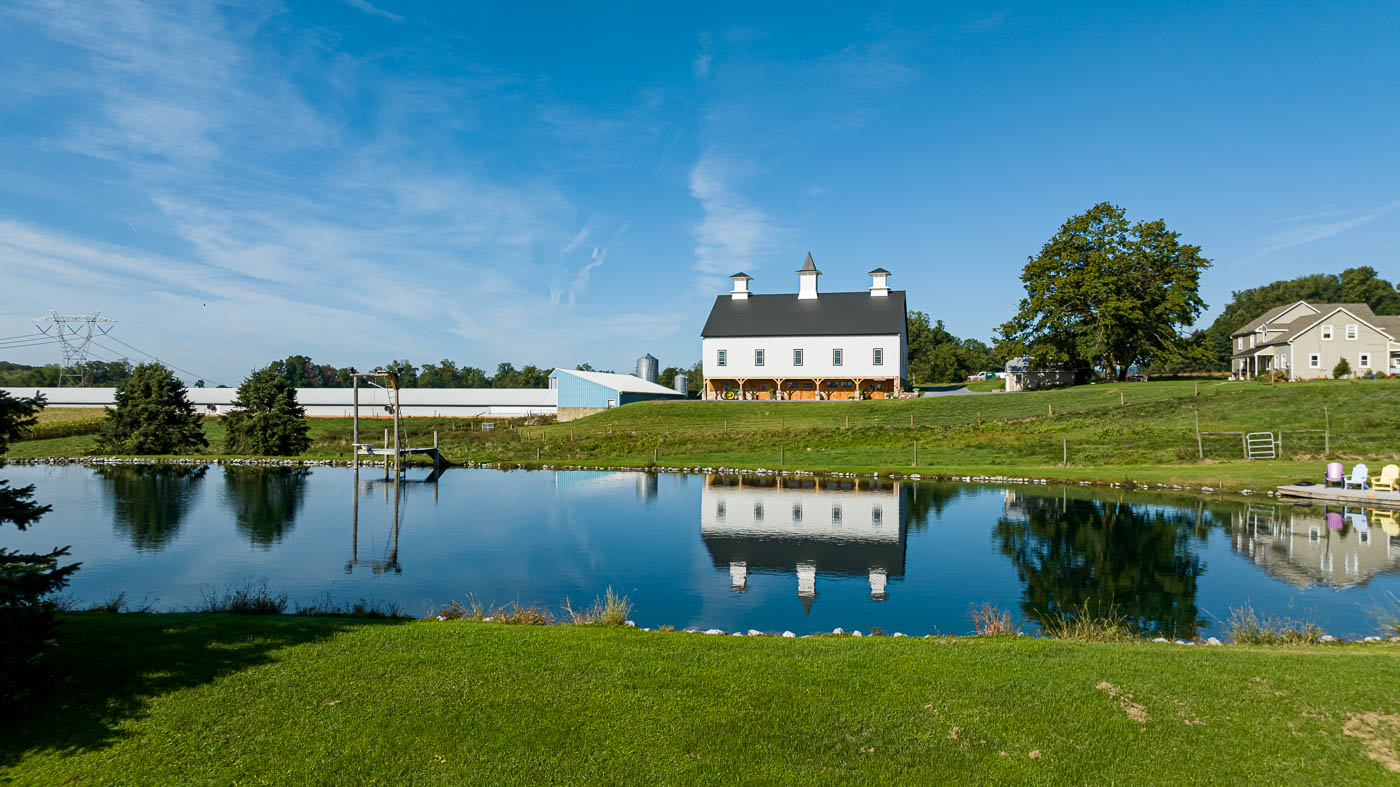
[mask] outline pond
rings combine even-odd
[[[124,593],[130,604],[168,610],[198,607],[204,594],[262,581],[296,602],[374,600],[420,616],[450,601],[588,603],[610,586],[630,598],[638,625],[810,632],[832,629],[967,633],[970,607],[991,602],[1033,625],[1060,609],[1112,604],[1140,630],[1177,638],[1218,634],[1231,609],[1247,602],[1260,613],[1312,620],[1339,637],[1373,633],[1375,608],[1400,593],[1400,528],[1393,514],[1355,509],[1308,507],[1071,487],[1009,486],[857,479],[574,471],[412,470],[397,484],[376,470],[169,466],[33,466],[8,466],[2,473],[17,485],[34,484],[37,498],[55,509],[26,534],[0,530],[0,546],[36,551],[70,543],[82,567],[66,594],[80,607]]]

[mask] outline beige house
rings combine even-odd
[[[1345,358],[1355,374],[1400,374],[1400,316],[1376,316],[1367,304],[1323,304],[1300,301],[1294,304],[1277,307],[1233,333],[1232,375],[1241,380],[1276,370],[1295,380],[1329,378],[1340,359]]]

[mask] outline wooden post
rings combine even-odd
[[[724,430],[725,436],[729,434],[727,418],[724,421]]]
[[[1280,427],[1278,434],[1277,447],[1277,458],[1283,458],[1283,440],[1284,430]]]
[[[574,432],[572,428],[571,428],[569,432],[569,438],[572,443],[574,440]]]
[[[845,428],[849,430],[849,416],[847,413],[845,416]]]
[[[1125,404],[1123,391],[1121,389],[1120,391],[1120,406],[1124,406]]]
[[[779,468],[783,467],[784,463],[784,448],[780,444],[780,455]]]
[[[1199,427],[1199,412],[1197,408],[1194,414],[1195,433],[1198,450],[1198,459],[1204,460],[1203,446],[1202,439]]]
[[[536,456],[536,462],[540,461],[541,457],[541,447],[537,445]]]
[[[1197,382],[1193,382],[1193,396],[1199,396],[1199,387],[1198,389],[1199,383]]]
[[[1324,406],[1324,455],[1330,455],[1330,418],[1328,412],[1328,408]]]
[[[982,427],[982,417],[979,409],[977,412],[977,428],[980,430]]]
[[[1048,403],[1048,415],[1049,417],[1053,417],[1053,403]]]
[[[1062,438],[1062,453],[1063,451],[1062,467],[1067,467],[1067,438]]]
[[[394,405],[393,418],[394,440],[394,470],[396,474],[400,472],[400,455],[399,400],[398,389],[396,385],[394,388]]]
[[[358,376],[353,376],[352,381],[353,424],[352,431],[352,454],[353,458],[352,463],[353,468],[358,469],[359,465],[358,452],[359,435],[358,412]]]
[[[653,466],[655,466],[659,463],[657,462],[658,456],[658,450],[656,446],[654,446],[653,451]]]
[[[1249,460],[1251,458],[1249,454],[1247,437],[1247,433],[1241,433],[1242,445],[1245,460]]]
[[[915,425],[914,422],[914,417],[912,413],[910,415],[910,426],[912,429]]]
[[[915,439],[913,447],[913,467],[918,467],[918,443]]]

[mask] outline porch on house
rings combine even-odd
[[[899,378],[873,378],[857,377],[835,378],[706,378],[703,391],[705,400],[750,400],[837,401],[861,398],[872,399],[894,398],[899,391]]]
[[[1237,379],[1248,379],[1277,370],[1286,374],[1288,371],[1287,354],[1279,353],[1272,349],[1251,355],[1234,358],[1235,370]]]

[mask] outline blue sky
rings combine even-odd
[[[1161,218],[1216,261],[1202,283],[1212,316],[1235,290],[1274,279],[1365,264],[1400,279],[1400,6],[1392,3],[790,4],[570,3],[545,12],[524,5],[387,0],[306,3],[154,4],[12,0],[0,7],[0,337],[26,333],[45,311],[102,311],[120,321],[113,335],[212,380],[233,384],[253,366],[296,352],[338,365],[449,358],[490,369],[500,361],[626,369],[645,351],[674,366],[699,360],[699,328],[730,272],[747,271],[757,292],[795,291],[796,269],[811,250],[829,290],[863,289],[874,266],[893,270],[892,284],[958,334],[986,339],[1015,309],[1022,265],[1068,216],[1108,199],[1136,218]],[[4,359],[34,363],[57,359],[51,346],[5,351]]]

